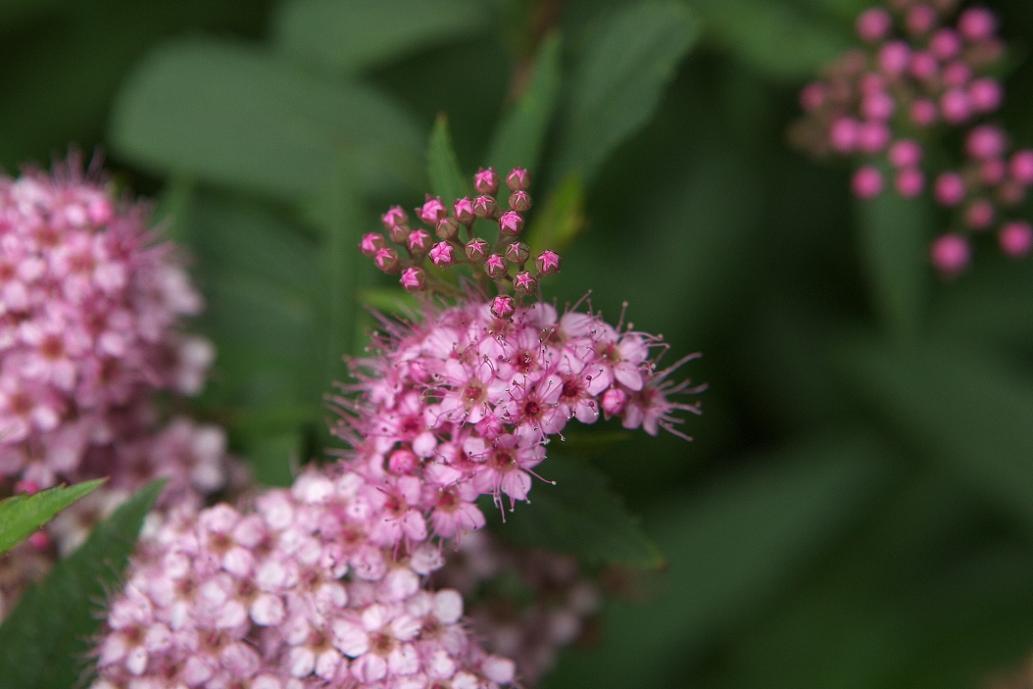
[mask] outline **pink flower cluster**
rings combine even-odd
[[[18,178],[0,177],[0,476],[35,489],[111,472],[83,473],[83,462],[107,465],[97,454],[113,454],[113,439],[122,438],[156,391],[167,390],[187,394],[198,392],[214,352],[208,342],[180,334],[177,328],[182,317],[198,313],[202,302],[168,246],[159,244],[146,227],[144,208],[120,201],[100,182],[82,175],[73,161],[51,176],[32,171]]]
[[[33,170],[18,178],[0,177],[0,498],[13,493],[32,493],[56,484],[107,476],[108,482],[4,558],[6,575],[0,578],[0,617],[9,610],[25,587],[45,574],[55,559],[78,546],[96,523],[110,514],[131,492],[159,476],[169,479],[161,507],[185,503],[199,508],[203,497],[226,487],[228,467],[223,430],[178,417],[166,426],[157,410],[156,393],[196,394],[201,388],[214,351],[208,341],[179,332],[180,320],[199,311],[202,303],[169,245],[160,244],[145,224],[146,208],[118,199],[96,174],[85,175],[75,156],[49,175]]]
[[[489,651],[514,659],[524,687],[534,687],[554,667],[559,652],[591,632],[602,594],[599,584],[580,567],[576,559],[566,554],[512,547],[482,531],[463,538],[456,552],[433,578],[434,584],[443,584],[460,592],[467,601],[468,615],[474,631]]]
[[[463,597],[452,589],[436,590],[427,578],[445,563],[444,545],[485,526],[476,498],[490,495],[496,505],[526,500],[550,441],[573,419],[590,424],[605,416],[619,418],[625,427],[677,431],[678,412],[698,412],[697,406],[673,399],[697,389],[668,380],[680,363],[658,371],[653,354],[667,349],[656,337],[604,322],[598,315],[573,309],[561,315],[547,303],[517,304],[500,316],[495,303],[471,290],[451,305],[427,297],[422,320],[410,323],[383,319],[369,355],[352,363],[355,380],[332,399],[339,417],[332,430],[350,446],[329,468],[305,471],[289,490],[266,491],[240,510],[224,504],[200,511],[183,509],[143,542],[124,589],[111,606],[98,654],[99,677],[93,689],[180,688],[304,689],[328,686],[359,686],[377,689],[492,689],[515,681],[514,662],[485,652],[463,624]]]
[[[478,194],[475,198],[464,197],[457,199],[449,207],[441,198],[428,195],[422,205],[415,209],[416,217],[426,226],[411,227],[407,213],[398,205],[383,214],[382,221],[386,234],[370,233],[363,236],[360,246],[362,253],[372,258],[376,266],[385,273],[400,274],[400,283],[407,291],[416,292],[444,288],[449,284],[443,280],[444,271],[453,267],[469,268],[481,291],[488,293],[492,284],[501,297],[495,303],[498,314],[504,317],[525,297],[540,295],[540,278],[560,271],[560,256],[552,250],[541,251],[531,262],[530,247],[519,239],[525,227],[525,214],[531,207],[529,172],[522,168],[514,168],[504,178],[508,189],[507,210],[503,211],[498,197],[500,185],[499,175],[491,167],[479,169],[473,178],[473,186]],[[497,238],[491,243],[477,233],[483,227],[492,227]],[[438,240],[434,242],[431,231]]]
[[[846,53],[826,69],[821,80],[807,85],[800,96],[806,115],[795,131],[795,138],[805,148],[819,155],[832,154],[859,162],[852,181],[853,194],[862,199],[876,198],[890,185],[903,198],[915,198],[929,192],[951,214],[949,228],[931,247],[931,261],[943,274],[956,274],[967,266],[971,257],[967,232],[986,232],[996,227],[1000,249],[1009,256],[1025,256],[1033,246],[1033,232],[1028,223],[1006,218],[1020,205],[1033,181],[1033,150],[1014,151],[1003,130],[982,122],[1000,108],[1004,98],[1003,86],[994,78],[1005,49],[997,36],[997,18],[986,8],[973,7],[962,10],[953,23],[948,22],[957,9],[958,0],[890,0],[887,7],[872,7],[858,16],[857,33],[867,47]],[[966,127],[964,163],[959,170],[938,170],[921,141],[939,132]]]

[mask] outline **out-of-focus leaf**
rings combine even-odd
[[[562,252],[573,241],[584,227],[585,223],[584,211],[585,193],[581,178],[577,175],[571,175],[561,182],[548,197],[544,206],[534,217],[526,235],[526,240],[531,248],[532,256],[536,256],[539,251],[546,249]]]
[[[890,331],[897,335],[912,335],[923,325],[929,285],[930,271],[927,256],[927,235],[931,219],[928,206],[923,201],[902,198],[891,189],[874,199],[858,202],[858,232],[869,285],[876,310]],[[892,172],[887,169],[882,171],[888,184],[892,178]]]
[[[538,50],[529,83],[513,109],[504,116],[495,133],[488,158],[489,163],[503,174],[515,167],[524,167],[532,171],[536,169],[558,98],[561,80],[560,65],[560,37],[556,34],[551,34],[544,39]]]
[[[543,477],[556,482],[555,486],[539,484],[532,491],[529,505],[518,505],[514,512],[505,514],[505,524],[499,527],[499,535],[521,546],[542,548],[575,555],[588,562],[621,564],[644,567],[657,567],[664,561],[661,553],[643,531],[637,519],[631,515],[618,495],[612,491],[605,476],[587,462],[563,456],[552,458],[540,467]],[[498,509],[488,505],[489,514],[498,514]]]
[[[103,483],[105,479],[100,479],[67,486],[54,487],[31,495],[17,495],[0,501],[0,555],[12,548],[46,523],[58,513],[93,491]]]
[[[960,278],[935,290],[935,299],[930,312],[930,329],[934,337],[947,341],[963,341],[985,348],[988,344],[1027,353],[1033,345],[1033,320],[1030,316],[1029,294],[1033,293],[1033,273],[1025,262],[1014,263],[1001,258],[980,254],[974,268]]]
[[[857,341],[844,346],[839,356],[841,374],[849,386],[886,423],[921,456],[944,466],[998,509],[1011,513],[1028,529],[1033,530],[1033,502],[1029,498],[1028,486],[1033,485],[1033,423],[1033,381],[998,365],[980,352],[936,343],[891,347],[879,342]]]
[[[467,183],[457,159],[449,130],[447,117],[443,114],[439,114],[435,121],[430,140],[427,153],[427,162],[428,174],[432,193],[442,197],[444,203],[449,204],[454,200],[467,194]]]
[[[580,44],[565,101],[565,117],[559,141],[557,169],[563,177],[575,171],[589,180],[598,167],[620,143],[646,123],[658,105],[665,87],[673,77],[677,66],[699,35],[695,17],[684,5],[673,2],[644,2],[631,4],[609,15],[584,36]]]
[[[881,444],[865,438],[851,435],[817,441],[752,461],[757,467],[712,488],[706,495],[682,499],[649,513],[646,522],[656,529],[658,543],[670,562],[667,590],[649,602],[613,602],[603,620],[603,638],[596,649],[569,652],[550,681],[548,687],[577,686],[578,678],[591,676],[597,689],[666,685],[666,679],[682,668],[711,640],[783,587],[799,567],[819,553],[822,545],[856,519],[858,512],[881,489],[886,451]]]
[[[264,486],[289,486],[294,478],[294,468],[300,465],[303,458],[299,455],[300,445],[300,437],[296,431],[272,432],[263,430],[250,433],[244,441],[242,449],[257,482]],[[311,421],[307,417],[302,421]]]
[[[0,674],[4,686],[20,689],[52,689],[72,686],[81,679],[90,661],[89,654],[94,634],[100,625],[105,597],[116,588],[134,546],[144,519],[162,488],[162,481],[157,481],[144,488],[117,509],[112,516],[95,527],[83,545],[68,558],[61,560],[42,583],[27,590],[16,607],[0,627]]]
[[[286,51],[335,70],[353,72],[382,62],[395,61],[427,46],[470,33],[484,26],[489,18],[487,4],[481,0],[353,0],[344,3],[334,0],[289,0],[282,4],[274,23],[276,44]]]
[[[367,189],[418,185],[420,135],[405,113],[379,92],[360,84],[326,80],[307,73],[287,61],[253,48],[192,38],[171,43],[153,52],[137,69],[117,100],[111,126],[113,147],[136,162],[161,172],[194,175],[205,181],[270,194],[287,201],[308,198],[333,181],[339,161],[346,163]]]
[[[370,308],[388,315],[406,317],[418,313],[421,306],[414,296],[394,288],[370,288],[362,290],[359,294],[359,301]]]
[[[826,63],[851,46],[850,23],[832,19],[824,13],[805,8],[793,2],[771,2],[767,0],[692,0],[690,4],[699,14],[706,31],[706,38],[719,44],[726,50],[754,68],[772,77],[786,80],[812,77]]]

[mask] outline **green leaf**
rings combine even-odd
[[[345,3],[334,0],[289,0],[282,4],[274,23],[274,38],[277,45],[284,50],[319,65],[343,72],[354,72],[383,62],[396,61],[427,46],[471,33],[485,26],[489,16],[484,3],[478,0],[351,0]]]
[[[928,233],[931,221],[930,210],[925,202],[913,199],[905,199],[890,190],[873,199],[857,203],[859,241],[875,309],[891,333],[898,335],[913,335],[923,324],[928,292],[930,273],[927,252]],[[888,181],[892,179],[890,170],[883,169],[884,178]]]
[[[81,680],[90,662],[89,653],[101,621],[105,597],[117,587],[134,546],[145,517],[161,490],[163,481],[155,481],[140,491],[118,508],[110,518],[96,526],[84,544],[68,558],[60,561],[42,583],[26,591],[16,607],[0,627],[0,674],[4,686],[20,689],[53,689],[71,687]]]
[[[768,0],[693,0],[692,7],[697,10],[707,33],[706,37],[754,68],[770,77],[789,80],[812,77],[825,64],[852,45],[851,23],[834,19],[829,11],[817,11],[792,2],[772,2]]]
[[[750,461],[736,461],[737,473],[700,495],[685,495],[646,515],[670,564],[665,574],[665,589],[648,601],[614,601],[602,619],[603,636],[594,649],[568,652],[547,687],[578,686],[578,678],[592,676],[594,689],[670,686],[664,679],[675,675],[719,635],[790,583],[795,573],[856,518],[883,486],[885,451],[881,444],[861,435],[824,438]]]
[[[529,504],[517,506],[514,512],[504,514],[505,523],[497,530],[502,537],[523,547],[537,547],[575,555],[586,561],[596,563],[616,563],[641,567],[658,567],[664,562],[661,553],[645,534],[637,520],[629,512],[618,495],[610,488],[607,477],[586,461],[565,457],[553,457],[539,468],[546,479],[555,481],[556,485],[541,484],[534,487]],[[499,515],[498,508],[490,504],[483,508],[490,514]]]
[[[538,50],[529,84],[513,108],[501,121],[494,135],[488,159],[489,163],[502,174],[515,167],[525,167],[533,172],[537,166],[558,100],[561,81],[560,69],[561,43],[559,36],[554,33],[545,38]]]
[[[46,523],[60,512],[98,488],[107,479],[99,479],[70,486],[60,486],[41,491],[31,496],[17,495],[0,501],[0,555],[8,551]]]
[[[165,173],[196,175],[200,180],[271,195],[288,201],[309,197],[333,181],[339,160],[347,163],[366,189],[377,191],[402,185],[415,188],[420,180],[420,135],[404,111],[378,92],[361,84],[321,79],[278,57],[253,48],[192,38],[171,43],[151,53],[134,72],[115,103],[110,133],[112,144],[121,154],[151,169]]]
[[[359,301],[368,307],[374,309],[390,316],[408,317],[419,312],[420,304],[414,296],[393,288],[371,288],[362,290],[359,294]]]
[[[438,114],[431,135],[427,153],[427,167],[432,193],[441,197],[446,204],[466,195],[468,185],[458,162],[453,146],[446,115]]]
[[[1029,496],[1029,486],[1033,484],[1033,406],[1033,382],[973,349],[934,343],[888,347],[885,343],[860,340],[847,343],[839,354],[840,374],[857,396],[919,456],[941,465],[995,507],[1012,515],[1033,532],[1033,503]]]
[[[584,206],[585,202],[585,193],[582,179],[577,175],[570,175],[554,188],[548,197],[544,206],[535,216],[527,232],[526,240],[531,248],[531,255],[536,256],[541,250],[550,249],[560,252],[567,248],[585,226]]]
[[[684,5],[673,2],[647,2],[632,4],[608,16],[584,37],[576,58],[565,105],[566,115],[559,142],[558,168],[561,175],[578,172],[588,179],[616,147],[646,123],[659,104],[664,88],[673,77],[677,67],[697,38],[698,30],[694,16]]]

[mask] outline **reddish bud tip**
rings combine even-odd
[[[377,268],[386,273],[390,273],[397,269],[399,262],[399,258],[397,252],[392,248],[386,247],[377,251],[374,258],[374,262]]]
[[[407,215],[401,207],[396,205],[388,209],[381,217],[382,223],[386,230],[389,230],[396,225],[407,223]]]
[[[385,247],[386,243],[384,237],[378,233],[367,233],[361,239],[359,246],[361,253],[369,257],[373,257],[380,249]]]
[[[622,413],[626,405],[628,398],[627,393],[618,388],[610,388],[602,395],[601,405],[605,415],[611,417]]]
[[[432,197],[428,195],[424,203],[417,210],[418,217],[425,223],[431,226],[436,226],[439,221],[447,216],[447,210],[444,204],[439,197]]]
[[[505,235],[516,236],[522,231],[524,222],[522,216],[517,211],[511,210],[502,214],[499,218],[499,224],[501,233]]]
[[[528,295],[534,293],[537,289],[537,279],[526,271],[518,272],[514,277],[514,288],[519,294]]]
[[[506,260],[513,264],[520,265],[524,264],[529,259],[529,248],[526,244],[519,242],[515,242],[506,246],[505,254]]]
[[[479,262],[484,261],[488,253],[488,245],[486,241],[480,238],[475,238],[467,242],[464,248],[467,258],[472,262]]]
[[[560,256],[556,253],[550,250],[545,250],[538,255],[536,262],[539,274],[548,275],[558,272],[560,268]]]
[[[499,319],[507,320],[512,317],[515,311],[515,303],[512,297],[505,295],[500,295],[493,299],[491,305],[491,311],[494,316]]]
[[[458,234],[459,228],[459,224],[455,219],[447,217],[438,222],[436,229],[436,236],[443,240],[454,239]]]
[[[495,194],[498,189],[499,184],[499,180],[498,176],[492,167],[478,169],[473,179],[474,183],[474,187],[479,194],[486,195]]]
[[[510,195],[508,201],[509,207],[515,211],[524,212],[528,211],[532,205],[532,201],[530,195],[525,191],[521,190],[517,190]]]
[[[453,245],[445,241],[434,244],[429,253],[430,259],[434,265],[441,266],[448,266],[454,264],[454,249]]]
[[[410,292],[416,292],[424,289],[426,282],[425,272],[420,267],[409,267],[402,271],[400,282],[404,289]]]
[[[517,168],[511,169],[506,178],[506,183],[509,189],[515,191],[526,191],[530,186],[530,176],[528,171],[524,168]]]
[[[473,200],[473,205],[475,216],[479,218],[486,218],[493,217],[497,208],[496,201],[492,196],[486,195],[482,195]]]
[[[473,201],[467,197],[463,197],[454,201],[453,210],[456,221],[465,225],[470,225],[476,218]]]
[[[392,241],[398,244],[405,244],[410,232],[410,228],[405,224],[396,224],[389,231],[389,235]]]
[[[506,266],[502,256],[498,254],[492,254],[485,259],[485,264],[484,268],[487,275],[493,279],[498,279],[507,273],[507,266]]]
[[[422,229],[417,229],[412,231],[407,239],[407,247],[411,254],[419,256],[424,254],[429,250],[431,243],[431,238],[429,233]]]

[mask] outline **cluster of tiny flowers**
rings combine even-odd
[[[207,342],[178,333],[180,318],[197,313],[202,303],[168,245],[158,244],[145,225],[145,208],[115,199],[105,185],[82,174],[74,161],[52,175],[32,171],[18,178],[0,177],[0,478],[38,488],[83,479],[82,464],[93,455],[112,452],[113,440],[123,438],[126,425],[159,389],[188,394],[198,392],[214,353]]]
[[[591,623],[598,610],[601,592],[596,582],[582,571],[576,559],[566,555],[538,550],[525,550],[506,545],[483,531],[462,539],[457,552],[434,577],[434,581],[458,590],[467,601],[468,615],[473,628],[490,651],[513,659],[520,671],[521,682],[526,687],[533,687],[555,666],[558,652],[578,641],[591,630]]]
[[[951,214],[948,230],[933,243],[930,253],[934,266],[945,275],[957,274],[969,264],[971,251],[967,233],[996,230],[1000,250],[1012,257],[1025,256],[1033,246],[1033,229],[1025,221],[1010,219],[1033,183],[1033,150],[1013,150],[1005,133],[985,120],[999,110],[1004,97],[1003,87],[991,74],[998,70],[1005,48],[998,38],[996,17],[986,8],[974,7],[961,11],[952,25],[949,20],[957,9],[958,0],[890,0],[887,7],[869,8],[858,17],[857,31],[866,48],[847,52],[826,69],[821,80],[807,85],[800,96],[806,115],[793,134],[800,145],[817,154],[833,154],[859,162],[851,183],[854,195],[871,200],[891,186],[903,198],[915,198],[928,193]],[[920,141],[950,130],[962,130],[965,147],[961,169],[939,169]]]
[[[469,537],[486,523],[475,499],[490,495],[498,506],[526,499],[550,438],[558,436],[571,419],[592,424],[602,417],[619,418],[625,427],[677,431],[680,411],[697,412],[697,406],[673,399],[697,389],[668,380],[677,365],[658,371],[653,354],[665,349],[658,338],[604,322],[598,315],[573,309],[561,315],[548,303],[518,304],[500,314],[496,300],[470,289],[454,303],[435,299],[427,288],[422,318],[414,323],[384,319],[368,355],[353,362],[354,379],[332,400],[339,417],[332,430],[350,446],[333,465],[304,472],[289,489],[264,492],[240,510],[224,504],[200,511],[184,509],[143,540],[123,591],[112,603],[97,654],[99,676],[93,689],[301,689],[330,686],[359,686],[377,689],[491,689],[514,682],[518,671],[511,660],[488,653],[464,625],[462,595],[451,588],[437,589],[429,577],[444,565],[447,543]]]
[[[501,210],[500,176],[491,167],[479,169],[472,179],[478,196],[455,199],[449,207],[442,198],[428,195],[422,205],[414,210],[422,225],[411,226],[408,215],[399,205],[391,208],[381,217],[385,233],[369,233],[363,236],[359,249],[385,273],[400,275],[400,284],[408,291],[416,293],[442,287],[444,272],[451,268],[467,268],[483,292],[496,291],[499,296],[495,304],[498,313],[503,316],[526,298],[539,295],[541,277],[560,271],[560,257],[555,251],[545,250],[532,259],[529,246],[519,239],[525,227],[525,213],[531,209],[530,176],[524,168],[515,168],[506,175],[505,182],[508,189],[507,210]],[[492,229],[496,237],[490,242],[477,234],[481,228]]]
[[[255,498],[253,508],[242,512],[223,503],[197,513],[186,510],[173,514],[136,555],[124,591],[109,608],[106,634],[98,649],[99,677],[93,689],[114,689],[202,687],[209,689],[304,689],[329,686],[357,686],[395,689],[490,689],[511,681],[515,671],[510,661],[483,653],[461,624],[463,600],[455,590],[428,591],[420,581],[443,564],[442,549],[428,542],[391,550],[372,542],[371,534],[395,521],[381,489],[342,465],[328,472],[310,471],[300,476],[289,490],[271,490]]]

